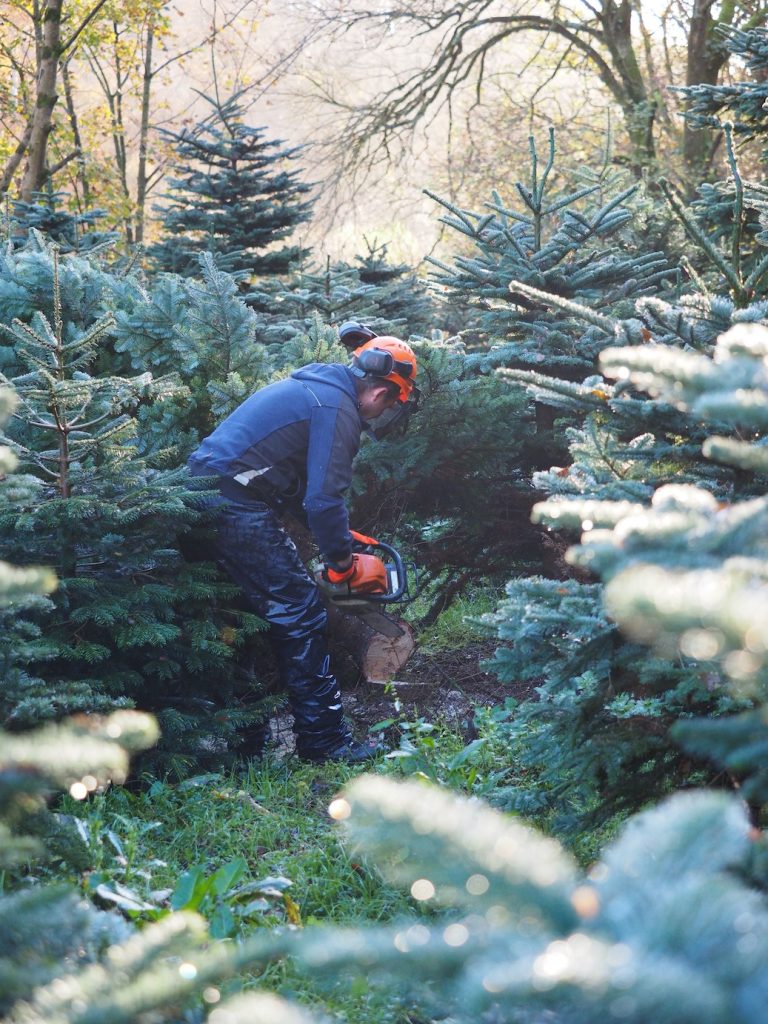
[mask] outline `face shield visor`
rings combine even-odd
[[[397,401],[393,407],[386,410],[378,416],[367,421],[366,431],[374,440],[379,441],[386,437],[393,438],[399,438],[404,436],[408,428],[411,415],[418,411],[421,392],[414,384],[406,401]]]

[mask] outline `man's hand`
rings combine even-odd
[[[350,560],[347,566],[341,567],[332,567],[327,565],[323,567],[322,573],[325,579],[330,583],[334,585],[339,585],[349,581],[353,576],[355,569],[354,557],[350,555]]]

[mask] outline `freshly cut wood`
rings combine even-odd
[[[331,656],[332,668],[342,687],[353,685],[361,681],[381,683],[390,681],[405,664],[415,648],[414,632],[407,623],[396,620],[403,634],[393,639],[376,632],[356,616],[342,613],[331,600],[327,600],[329,649]]]
[[[391,638],[375,632],[370,639],[363,660],[362,670],[367,682],[382,683],[391,681],[408,660],[415,649],[414,633],[409,625],[399,620],[398,624],[403,630],[402,636]]]
[[[328,614],[328,640],[332,669],[342,688],[352,686],[361,682],[382,684],[391,681],[408,660],[415,648],[414,632],[409,625],[392,616],[402,630],[402,635],[396,638],[389,638],[375,631],[354,615],[343,613],[327,596],[323,595]],[[286,524],[302,559],[307,563],[315,550],[309,531],[295,520],[289,519]]]

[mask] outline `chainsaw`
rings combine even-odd
[[[354,533],[353,552],[363,557],[372,556],[378,570],[371,574],[365,592],[357,590],[345,583],[337,584],[329,582],[322,569],[316,572],[315,577],[319,585],[338,609],[345,613],[355,615],[375,631],[393,639],[403,636],[405,629],[386,612],[395,605],[407,603],[413,599],[409,592],[408,570],[398,551],[387,543]],[[375,552],[381,552],[384,558],[376,557]],[[415,573],[415,567],[410,563],[408,567]]]

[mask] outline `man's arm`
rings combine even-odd
[[[307,489],[303,504],[313,536],[326,562],[336,569],[347,569],[352,563],[351,539],[345,497],[352,478],[352,464],[360,443],[359,421],[340,409],[319,405],[311,414],[307,460]]]

